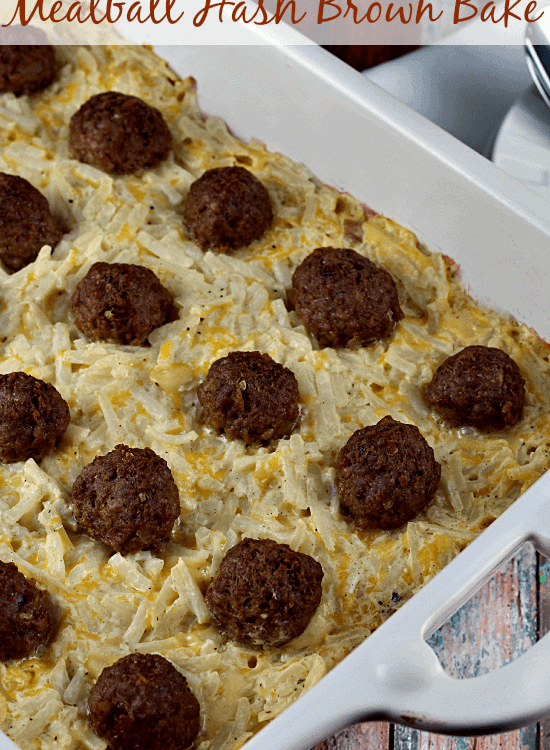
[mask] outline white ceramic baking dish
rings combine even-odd
[[[353,194],[367,205],[412,229],[427,247],[451,256],[460,264],[463,282],[479,301],[506,310],[550,341],[550,309],[546,293],[550,285],[550,204],[497,169],[494,165],[404,106],[319,47],[265,46],[156,48],[180,75],[194,75],[198,84],[199,104],[206,113],[221,116],[238,136],[260,138],[270,150],[277,150],[307,165],[321,180]],[[381,718],[452,735],[491,734],[531,723],[550,711],[550,637],[545,638],[512,665],[478,678],[458,681],[447,676],[426,640],[492,575],[493,571],[529,540],[541,551],[550,555],[550,478],[548,473],[420,592],[305,695],[246,744],[246,750],[303,750],[352,723]]]
[[[546,300],[550,271],[550,204],[459,142],[400,103],[322,49],[314,46],[282,46],[299,40],[294,31],[281,26],[257,36],[259,30],[242,26],[238,31],[243,46],[158,46],[156,51],[182,76],[193,75],[198,83],[199,104],[204,112],[222,117],[239,137],[261,139],[267,146],[307,165],[323,181],[352,194],[369,206],[410,228],[430,249],[448,254],[460,263],[464,283],[478,300],[509,312],[550,341],[550,307]],[[421,591],[303,697],[248,742],[245,750],[303,750],[351,723],[380,718],[453,735],[495,733],[531,723],[550,711],[550,637],[546,637],[513,664],[479,678],[457,681],[445,675],[436,656],[425,641],[448,618],[528,539],[543,553],[550,555],[550,478],[548,473]],[[11,750],[17,746],[0,736],[0,749]]]

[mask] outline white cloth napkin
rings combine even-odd
[[[514,102],[532,82],[525,60],[523,45],[523,32],[519,27],[506,34],[493,25],[474,23],[447,37],[437,44],[424,47],[399,59],[381,65],[364,72],[365,76],[397,98],[482,154],[494,131]],[[518,43],[512,44],[494,44],[499,40],[510,38]]]

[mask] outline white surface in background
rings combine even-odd
[[[483,152],[494,130],[500,123],[516,100],[532,82],[525,60],[523,45],[501,46],[472,44],[465,46],[436,45],[420,49],[406,56],[366,71],[364,75],[408,106],[421,114],[478,152]],[[473,37],[478,33],[472,27]]]
[[[527,25],[526,20],[511,20],[506,28],[503,21],[495,24],[491,21],[481,21],[479,12],[475,19],[469,22],[456,24],[452,33],[436,43],[440,45],[523,45],[524,36]],[[501,17],[503,12],[503,3],[497,3],[496,19]],[[519,6],[513,11],[521,16],[523,6]],[[481,8],[486,4],[486,0],[477,3]],[[539,9],[544,7],[538,2]],[[532,16],[536,17],[538,13]]]
[[[477,19],[430,47],[426,47],[399,59],[365,72],[366,76],[397,98],[475,150],[490,157],[496,165],[540,194],[550,200],[550,112],[532,89],[532,78],[527,66],[523,40],[527,24],[516,23],[509,28]],[[550,6],[545,10],[550,21]]]
[[[474,45],[425,47],[401,58],[379,66],[363,74],[401,101],[477,151],[490,157],[496,165],[540,194],[550,200],[550,112],[534,89],[523,44],[514,46]],[[480,30],[471,24],[470,36],[475,39]]]
[[[500,127],[493,146],[492,159],[495,164],[530,187],[550,201],[550,111],[540,97],[534,86],[524,92],[507,114]]]

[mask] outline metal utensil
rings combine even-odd
[[[550,6],[547,5],[538,21],[528,24],[525,37],[525,48],[527,55],[527,63],[532,76],[539,92],[546,104],[550,107]]]

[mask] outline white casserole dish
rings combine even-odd
[[[197,78],[200,109],[223,118],[238,137],[261,139],[267,147],[306,164],[322,180],[357,197],[361,201],[410,228],[428,248],[448,254],[460,264],[463,282],[478,301],[508,312],[537,331],[546,340],[550,339],[550,311],[545,298],[550,274],[550,205],[449,135],[404,106],[319,47],[265,45],[259,46],[157,46],[156,51],[180,74]],[[421,591],[305,695],[246,744],[246,750],[303,750],[350,724],[380,718],[452,735],[490,734],[528,725],[550,711],[550,679],[546,665],[550,659],[550,638],[545,638],[515,663],[477,679],[457,681],[445,675],[436,656],[425,641],[528,539],[542,552],[550,555],[550,477],[548,473]]]
[[[403,106],[317,46],[285,47],[264,44],[248,46],[160,46],[155,50],[182,76],[192,75],[198,80],[199,104],[205,112],[221,116],[238,136],[261,138],[267,146],[307,165],[320,179],[346,191],[413,230],[427,247],[450,255],[461,265],[464,282],[478,300],[509,312],[550,340],[550,315],[545,304],[550,248],[549,204],[442,131]],[[550,555],[550,478],[546,475],[414,598],[299,701],[247,743],[246,750],[303,750],[348,724],[379,717],[451,734],[493,733],[530,723],[550,710],[550,680],[543,660],[550,657],[550,643],[547,638],[506,669],[461,683],[447,677],[425,640],[490,576],[492,571],[528,539],[540,550]],[[295,34],[280,28],[281,40],[296,39]],[[238,32],[253,41],[255,32],[244,27]],[[7,749],[16,746],[3,736],[0,747]]]

